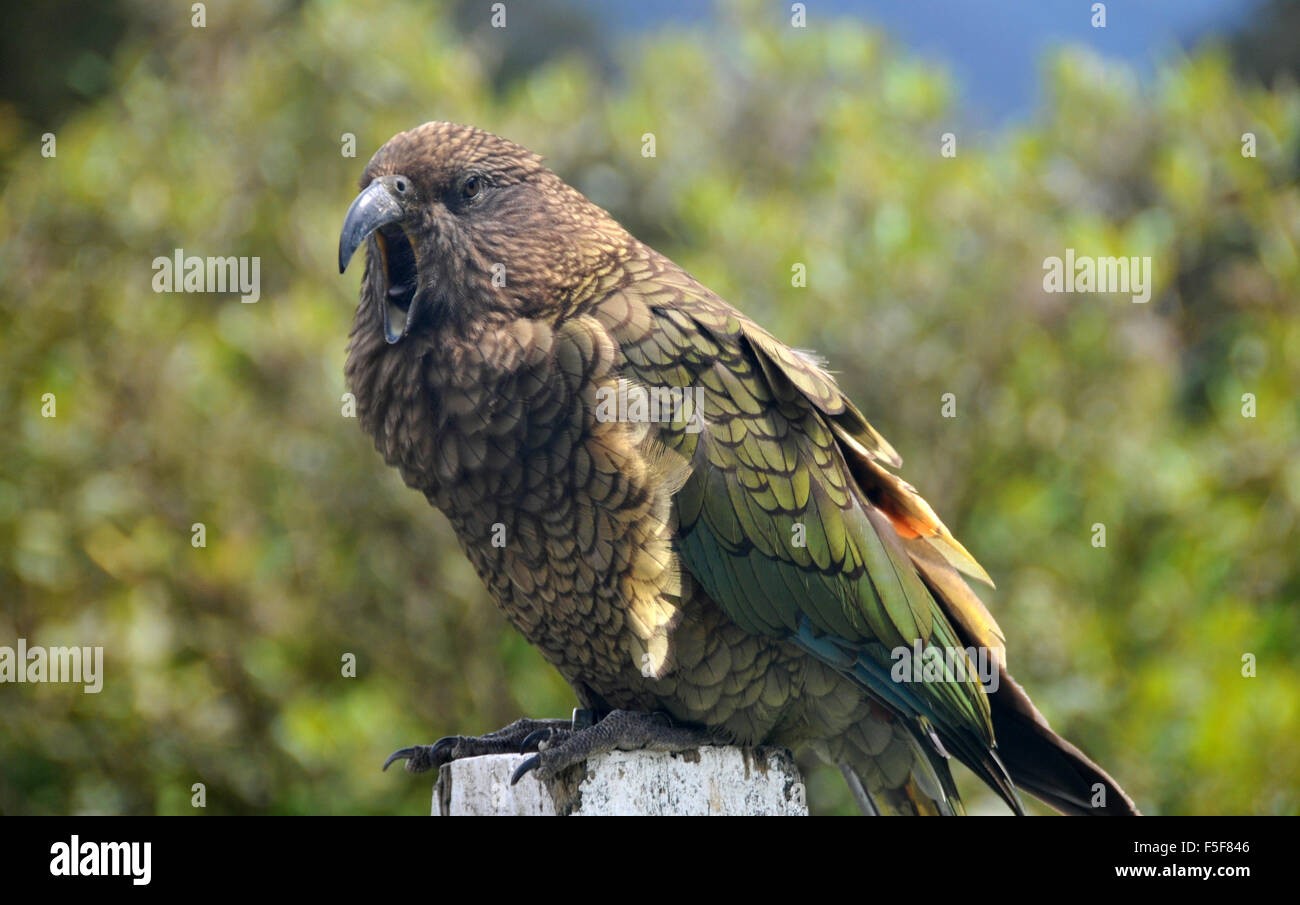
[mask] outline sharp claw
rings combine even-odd
[[[397,750],[392,753],[383,764],[382,771],[386,771],[393,762],[400,759],[408,759],[414,756],[419,750],[419,746],[413,746]]]
[[[519,749],[522,753],[531,750],[539,750],[535,747],[529,747],[550,738],[552,734],[552,730],[548,729],[540,729],[532,732],[525,737],[520,743]]]
[[[510,782],[511,786],[515,785],[526,774],[536,769],[540,766],[541,760],[539,755],[534,755],[523,762],[517,767],[512,776]]]
[[[444,751],[454,748],[463,738],[459,736],[447,736],[436,741],[429,749],[429,754],[430,760],[436,761],[436,759]]]
[[[404,748],[392,753],[385,762],[382,768],[385,772],[391,764],[398,760],[406,760],[407,772],[422,773],[436,766],[441,766],[444,754],[453,749],[462,739],[458,736],[447,736],[428,746],[417,745]]]

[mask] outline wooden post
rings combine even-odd
[[[528,774],[512,787],[508,780],[526,755],[495,755],[458,760],[442,768],[432,794],[434,816],[669,815],[762,815],[807,816],[805,785],[789,750],[774,748],[705,747],[693,751],[678,753],[616,751],[598,755],[545,784]]]

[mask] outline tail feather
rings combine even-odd
[[[924,581],[952,619],[957,632],[965,644],[990,647],[999,666],[999,689],[989,697],[996,749],[993,758],[1016,786],[1064,813],[1076,815],[1136,815],[1141,813],[1120,786],[1076,747],[1055,733],[1018,683],[1007,672],[1003,634],[983,604],[953,567],[924,547],[918,538],[906,542],[912,559]],[[998,769],[976,771],[1007,800],[1006,791],[997,784]]]
[[[990,697],[993,724],[999,753],[1015,785],[1065,814],[1084,816],[1137,816],[1141,812],[1116,781],[1072,744],[1055,733],[1021,687],[1003,668],[1000,675],[998,691]]]

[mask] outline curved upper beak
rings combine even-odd
[[[401,220],[404,215],[403,208],[389,190],[386,180],[375,180],[355,198],[348,210],[341,231],[339,245],[339,271],[343,274],[357,247],[375,230],[387,224]]]

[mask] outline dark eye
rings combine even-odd
[[[405,194],[409,187],[407,180],[403,177],[398,176],[394,182],[394,186],[400,194]]]
[[[482,189],[482,178],[476,175],[470,175],[462,181],[461,192],[462,199],[467,201],[476,197]]]

